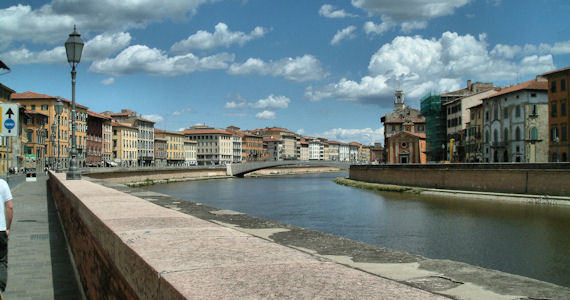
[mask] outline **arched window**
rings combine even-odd
[[[515,138],[518,142],[521,138],[521,132],[519,127],[516,127],[515,132]]]
[[[496,128],[493,133],[493,141],[494,143],[498,143],[498,132]]]
[[[508,136],[508,132],[509,133],[507,128],[504,129],[504,134],[503,141],[507,142],[509,140]]]
[[[485,131],[484,142],[487,143],[489,142],[489,131]]]
[[[530,130],[530,139],[533,140],[538,140],[538,131],[536,127],[532,127]]]

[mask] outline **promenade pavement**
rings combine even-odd
[[[8,262],[8,279],[6,291],[3,295],[4,299],[82,299],[70,260],[65,240],[53,201],[48,195],[47,176],[42,174],[37,177],[37,182],[25,182],[12,189],[14,210],[14,217],[8,243],[9,247]]]

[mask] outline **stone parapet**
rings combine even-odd
[[[390,184],[430,188],[490,192],[519,194],[565,196],[570,196],[570,163],[543,163],[533,164],[505,163],[503,164],[439,164],[417,165],[367,165],[351,166],[349,173],[350,179],[374,183]]]
[[[88,299],[153,299],[288,298],[292,299],[323,298],[345,299],[392,298],[439,299],[443,297],[429,292],[348,267],[242,232],[182,213],[86,180],[65,180],[65,174],[50,173],[50,186]]]

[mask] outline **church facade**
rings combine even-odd
[[[380,118],[384,128],[385,146],[387,157],[387,163],[392,164],[401,164],[418,163],[425,164],[427,160],[426,151],[425,119],[419,110],[405,106],[405,96],[403,90],[395,90],[394,111]]]

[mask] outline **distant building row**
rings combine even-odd
[[[467,88],[441,94],[429,94],[421,99],[421,111],[404,106],[404,91],[396,91],[393,112],[382,117],[380,121],[384,124],[385,136],[386,158],[388,163],[421,163],[447,161],[460,162],[569,162],[570,147],[568,130],[570,123],[570,114],[568,102],[570,94],[567,84],[570,79],[570,66],[540,75],[534,79],[508,87],[495,87],[493,84],[467,81]]]
[[[237,127],[231,126],[225,129],[218,129],[207,126],[193,126],[181,132],[162,130],[154,127],[155,122],[143,118],[134,111],[124,109],[117,113],[109,111],[97,113],[80,104],[76,104],[76,133],[78,156],[80,166],[146,166],[221,165],[232,163],[266,160],[322,160],[345,161],[355,163],[368,163],[372,160],[382,161],[382,148],[365,146],[355,142],[344,143],[318,138],[302,136],[286,129],[276,127],[242,131]],[[0,84],[0,102],[19,103],[22,124],[20,137],[10,145],[4,139],[0,148],[0,156],[7,159],[9,153],[14,153],[8,166],[22,166],[25,154],[36,154],[38,166],[50,165],[54,167],[58,162],[63,169],[67,167],[69,153],[71,146],[71,102],[64,98],[31,92],[18,93]],[[63,105],[63,112],[57,116],[54,106],[59,100]],[[4,159],[0,159],[0,169],[5,170],[7,165]]]

